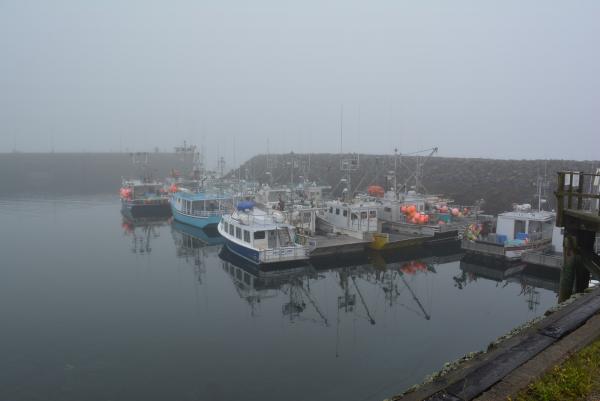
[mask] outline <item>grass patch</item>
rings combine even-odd
[[[598,394],[600,391],[600,339],[599,339],[572,356],[562,364],[555,367],[541,378],[529,385],[527,389],[522,390],[516,397],[516,401],[562,401],[587,400],[591,394]]]

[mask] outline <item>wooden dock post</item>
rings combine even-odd
[[[576,257],[575,248],[576,250],[576,241],[575,237],[565,232],[563,243],[563,255],[564,259],[563,266],[560,277],[559,294],[558,303],[562,302],[571,297],[573,292],[575,276],[574,271],[575,271]]]
[[[564,228],[563,256],[564,260],[560,281],[559,302],[566,300],[575,292],[584,292],[588,287],[591,276],[600,277],[600,256],[594,252],[594,245],[596,233],[600,232],[600,208],[594,205],[593,201],[600,198],[597,186],[594,182],[600,180],[600,174],[588,174],[581,172],[567,171],[558,173],[557,189],[555,193],[557,200],[557,214],[556,225]],[[584,181],[587,176],[591,181],[590,185],[591,193],[584,193]],[[575,197],[576,203],[572,202]],[[576,187],[574,192],[574,183]]]

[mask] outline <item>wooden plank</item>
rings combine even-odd
[[[482,393],[501,380],[512,371],[520,366],[555,342],[555,338],[550,337],[537,334],[531,334],[518,344],[495,357],[461,380],[449,386],[446,391],[458,398],[467,401],[472,399]]]
[[[573,331],[579,327],[592,316],[600,311],[600,296],[590,296],[588,300],[582,305],[546,327],[540,329],[539,334],[557,339],[558,339]]]

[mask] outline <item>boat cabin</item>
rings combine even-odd
[[[172,205],[176,211],[184,215],[197,216],[202,216],[219,215],[229,210],[233,207],[233,202],[232,197],[220,195],[215,195],[203,193],[195,193],[186,191],[182,188],[177,192],[172,195]]]
[[[426,212],[426,200],[424,197],[420,196],[414,191],[410,191],[405,194],[401,194],[396,197],[395,193],[388,191],[384,196],[379,211],[379,218],[382,220],[392,222],[407,222],[406,216],[402,213],[401,208],[404,206],[415,206],[417,212],[422,213]]]
[[[150,199],[160,197],[166,197],[165,190],[164,192],[163,184],[159,182],[153,181],[148,182],[139,180],[128,180],[123,182],[122,191],[127,191],[129,198],[133,200],[144,199]]]
[[[325,202],[325,209],[322,216],[325,221],[332,225],[334,229],[339,229],[356,232],[376,232],[378,229],[378,205],[372,202],[360,203],[345,203],[338,201]]]
[[[289,202],[291,198],[291,189],[283,187],[277,188],[272,188],[267,185],[265,185],[257,192],[256,197],[256,202],[265,206],[271,208],[278,206],[281,201],[285,203]]]
[[[257,219],[253,219],[252,225],[242,219],[237,219],[231,216],[224,216],[221,222],[223,231],[229,234],[229,237],[234,238],[240,243],[244,243],[248,246],[258,250],[275,249],[281,247],[287,247],[294,246],[294,234],[293,229],[289,225],[283,224],[266,223],[257,225]]]
[[[555,223],[555,214],[547,211],[515,211],[511,212],[506,212],[498,215],[496,231],[496,236],[505,236],[504,239],[508,241],[521,240],[536,241],[552,239]]]

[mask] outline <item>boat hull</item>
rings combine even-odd
[[[261,263],[260,260],[260,256],[258,251],[240,245],[236,243],[226,239],[225,241],[225,245],[230,252],[241,258],[257,265]]]
[[[535,243],[525,244],[527,245],[507,246],[500,244],[478,241],[471,241],[464,238],[461,243],[461,248],[468,253],[478,254],[487,257],[501,259],[510,262],[516,262],[521,261],[521,257],[524,252],[543,249],[547,248],[550,244],[550,240],[546,240]]]

